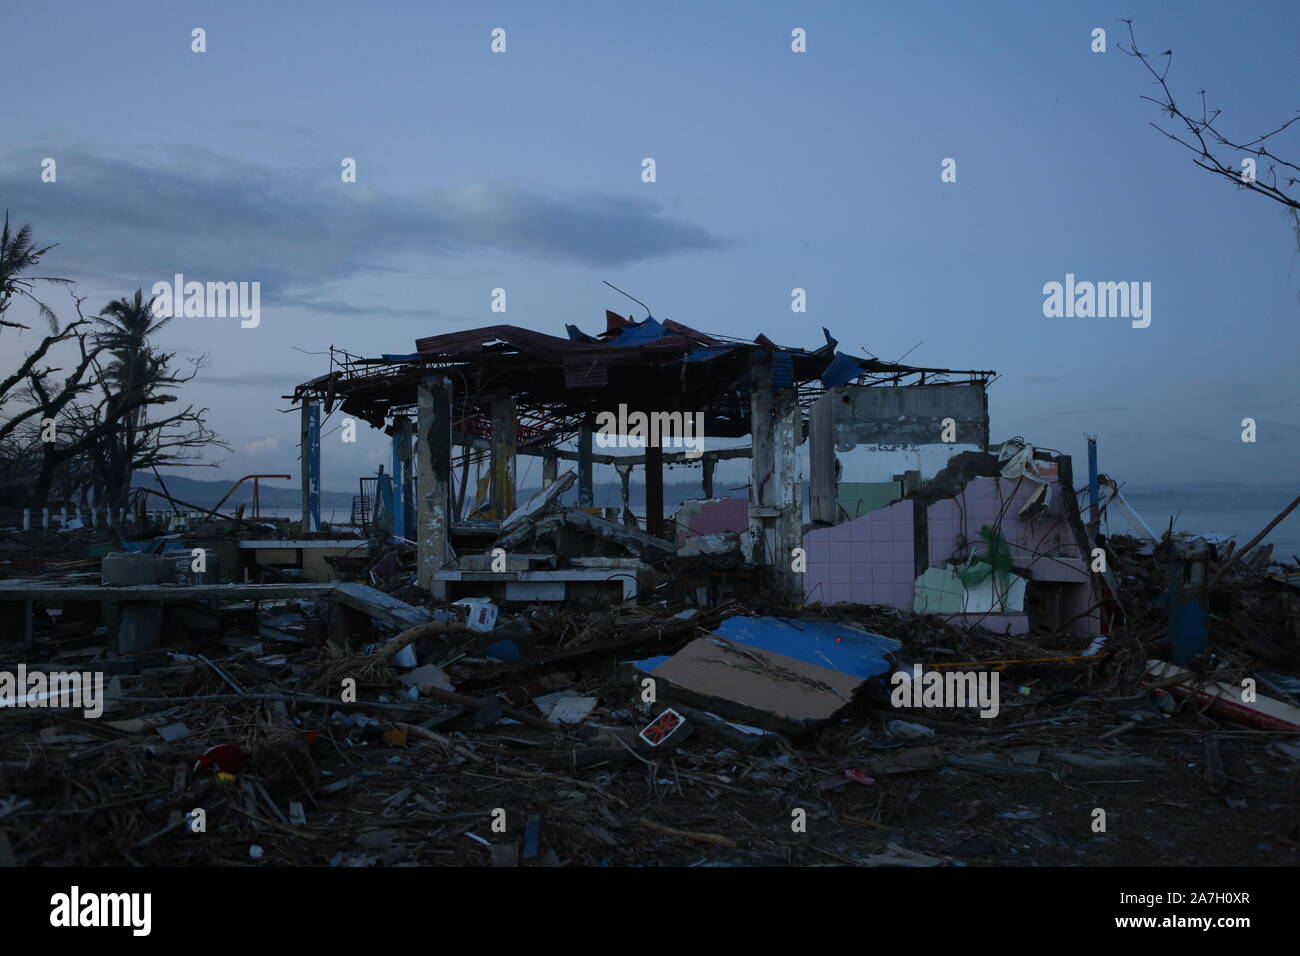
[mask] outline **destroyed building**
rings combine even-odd
[[[1086,485],[1077,489],[1071,457],[1016,437],[992,442],[987,395],[993,371],[925,368],[845,355],[829,331],[814,349],[712,336],[677,323],[609,314],[599,335],[570,326],[566,339],[507,324],[416,339],[413,351],[364,357],[333,351],[329,371],[292,389],[301,424],[301,521],[189,506],[155,490],[170,512],[24,516],[0,545],[0,653],[8,663],[102,685],[79,715],[51,684],[0,687],[0,863],[86,862],[92,827],[96,861],[367,865],[420,864],[565,865],[834,862],[876,866],[937,866],[984,862],[1127,862],[1172,851],[1158,830],[1124,847],[1072,837],[1083,775],[1120,770],[1137,806],[1183,798],[1189,784],[1174,772],[1203,747],[1209,800],[1240,807],[1248,766],[1300,760],[1295,745],[1216,736],[1219,723],[1300,734],[1299,573],[1272,574],[1262,534],[1240,551],[1214,536],[1153,535],[1090,456]],[[322,428],[332,414],[384,431],[391,445],[345,525],[321,522]],[[888,453],[927,447],[938,464],[865,480]],[[1292,799],[1280,774],[1254,786],[1261,820]],[[666,468],[698,476],[699,492],[671,508],[664,491]],[[596,506],[596,466],[614,468],[622,503]],[[790,842],[790,814],[810,808],[819,839]],[[542,488],[521,494],[519,460],[541,458]],[[1126,512],[1139,537],[1103,534],[1106,510]],[[191,840],[196,806],[217,820],[211,839]],[[1300,814],[1269,837],[1284,848],[1300,838]],[[1246,703],[1233,690],[1246,676],[1266,692]],[[1033,805],[989,813],[988,794]],[[1166,721],[1206,738],[1156,735]],[[633,479],[644,489],[644,514],[632,509]]]
[[[345,359],[338,368],[294,390],[301,407],[305,449],[319,445],[320,407],[359,419],[392,435],[392,471],[379,476],[381,501],[389,503],[393,534],[419,543],[419,585],[439,598],[485,590],[501,600],[561,601],[605,581],[610,597],[631,601],[655,588],[652,564],[673,554],[735,562],[798,604],[882,604],[971,618],[992,615],[1017,633],[1029,629],[1025,590],[1047,624],[1095,634],[1097,623],[1068,460],[1019,444],[1007,463],[990,454],[986,386],[993,373],[904,366],[840,353],[830,333],[816,350],[781,347],[762,336],[752,342],[720,339],[670,321],[633,322],[608,312],[606,331],[592,336],[570,325],[568,340],[508,325],[417,339],[415,353]],[[638,455],[602,455],[592,446],[597,418],[613,409],[647,416],[699,416],[710,439],[750,438],[749,446],[671,452],[651,443]],[[946,431],[983,451],[926,482],[914,471],[893,482],[841,482],[839,458],[872,448],[943,443]],[[602,515],[593,506],[592,465],[613,464],[622,480],[624,517],[634,470],[646,487],[644,528]],[[984,551],[981,528],[1000,540],[1012,563],[977,591],[963,586],[955,568]],[[663,498],[664,464],[699,463],[702,497],[667,516]],[[714,472],[720,460],[749,458],[749,494],[743,498],[714,498]],[[544,490],[521,510],[516,499],[517,458],[523,454],[541,457]],[[490,505],[466,509],[470,461],[490,462]],[[706,604],[734,585],[721,573],[692,578]],[[312,454],[304,471],[304,513],[311,513],[320,456]],[[568,486],[554,487],[562,461],[573,464],[574,507],[558,503]],[[505,549],[507,567],[492,570],[491,549]],[[801,463],[808,459],[807,493]]]

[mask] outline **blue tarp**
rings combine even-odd
[[[901,647],[900,642],[882,635],[863,631],[833,622],[767,617],[731,617],[715,629],[718,634],[737,643],[789,657],[800,661],[864,679],[883,673],[890,668],[889,655]],[[634,667],[643,673],[651,673],[670,658],[664,655],[635,662]]]
[[[731,617],[715,629],[717,633],[735,642],[786,656],[811,664],[866,679],[889,669],[888,655],[902,646],[899,641],[877,634],[863,631],[832,622],[768,617]]]

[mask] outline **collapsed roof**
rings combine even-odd
[[[595,336],[568,324],[568,339],[508,324],[418,338],[415,352],[366,358],[332,350],[332,371],[295,387],[292,400],[321,399],[328,413],[338,402],[342,410],[380,429],[393,416],[413,409],[420,379],[432,373],[448,374],[454,383],[457,431],[485,435],[492,398],[509,395],[518,403],[520,445],[553,446],[571,438],[585,419],[597,412],[624,404],[631,410],[703,412],[708,433],[722,438],[748,435],[754,363],[770,361],[773,387],[797,389],[802,404],[811,402],[826,389],[858,380],[865,384],[987,384],[994,372],[915,367],[837,352],[837,340],[824,328],[825,343],[813,350],[779,346],[761,334],[751,342],[701,332],[676,322],[648,317],[639,323],[607,310],[605,331]]]

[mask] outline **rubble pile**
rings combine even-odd
[[[1300,749],[1293,734],[1264,730],[1171,688],[1256,675],[1261,694],[1297,706],[1294,573],[1241,562],[1212,593],[1210,650],[1182,677],[1151,680],[1144,662],[1161,657],[1163,551],[1116,537],[1107,542],[1125,616],[1099,649],[1070,634],[1000,635],[893,608],[695,607],[667,602],[583,611],[544,605],[497,607],[491,628],[470,626],[484,608],[472,600],[428,610],[428,620],[400,629],[376,620],[358,647],[321,640],[309,602],[284,601],[229,611],[238,623],[217,635],[125,657],[72,628],[41,632],[27,665],[93,671],[107,680],[101,720],[61,710],[5,709],[0,718],[0,862],[15,864],[423,865],[822,864],[898,866],[1210,862],[1247,848],[1258,862],[1292,863],[1300,844]],[[958,669],[997,678],[1000,692],[994,717],[970,707],[911,706],[899,672],[921,682]],[[1165,824],[1119,840],[1106,834],[1155,812]],[[1089,829],[1097,806],[1110,813],[1109,831]]]

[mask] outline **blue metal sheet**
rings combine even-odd
[[[832,622],[764,617],[731,617],[715,629],[718,634],[738,643],[779,654],[807,663],[865,679],[889,670],[889,655],[901,647],[900,642],[882,635],[862,631]]]
[[[774,388],[794,388],[793,357],[790,353],[778,352],[773,354],[771,364],[772,384]]]
[[[652,317],[648,317],[645,321],[635,326],[629,325],[616,337],[609,344],[613,346],[630,346],[658,340],[669,334],[659,322]]]
[[[859,361],[855,358],[846,354],[837,352],[834,359],[821,375],[821,382],[824,387],[830,388],[845,384],[859,376],[862,371]]]

